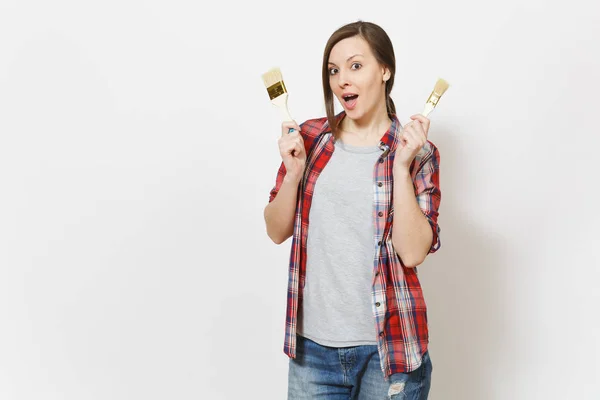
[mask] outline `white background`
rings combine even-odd
[[[281,67],[290,96],[290,110],[298,122],[324,115],[320,76],[322,51],[330,34],[342,24],[361,19],[378,23],[388,32],[396,49],[397,73],[393,95],[402,123],[421,110],[439,76],[452,84],[432,114],[430,137],[441,152],[441,249],[419,269],[429,309],[434,376],[430,399],[600,399],[600,359],[598,170],[600,70],[600,15],[596,2],[521,1],[297,2],[105,1],[101,2],[1,0],[0,7],[0,399],[86,400],[173,399],[285,399],[287,387],[287,360],[283,350],[289,241],[277,247],[266,236],[262,214],[280,162],[276,141],[280,133],[280,114],[269,101],[260,75],[273,66]]]

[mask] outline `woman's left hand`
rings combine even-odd
[[[430,120],[426,117],[420,114],[417,114],[410,117],[412,121],[405,125],[400,135],[400,142],[396,151],[393,168],[395,169],[402,168],[408,170],[412,162],[421,149],[427,142],[427,137],[430,124]]]

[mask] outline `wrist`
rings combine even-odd
[[[401,165],[394,165],[393,169],[393,173],[394,179],[399,178],[405,178],[410,176],[410,170],[409,166]]]
[[[284,183],[288,183],[296,185],[299,184],[299,183],[301,179],[301,174],[300,176],[293,174],[288,173],[288,174],[285,175],[283,181]]]

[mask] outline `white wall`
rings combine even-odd
[[[320,83],[321,56],[326,39],[340,25],[360,19],[376,22],[386,29],[395,45],[398,67],[394,97],[401,121],[420,110],[439,76],[452,84],[432,115],[430,138],[441,151],[441,204],[442,249],[427,260],[420,270],[430,313],[434,400],[529,399],[600,399],[600,357],[598,172],[600,68],[600,15],[596,2],[507,1],[349,2],[278,2],[116,1],[95,2],[2,0],[0,7],[0,399],[12,400],[237,399],[285,399],[288,362],[283,350],[289,241],[277,247],[266,237],[262,213],[278,167],[279,113],[270,103],[260,75],[273,66],[281,67],[290,95],[289,105],[297,122],[324,115]]]

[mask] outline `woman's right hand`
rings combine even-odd
[[[307,158],[303,139],[300,133],[300,128],[295,121],[287,121],[282,123],[282,134],[278,141],[279,149],[281,157],[286,169],[286,178],[293,179],[298,181],[302,178]],[[293,127],[294,131],[290,133],[288,133]]]

